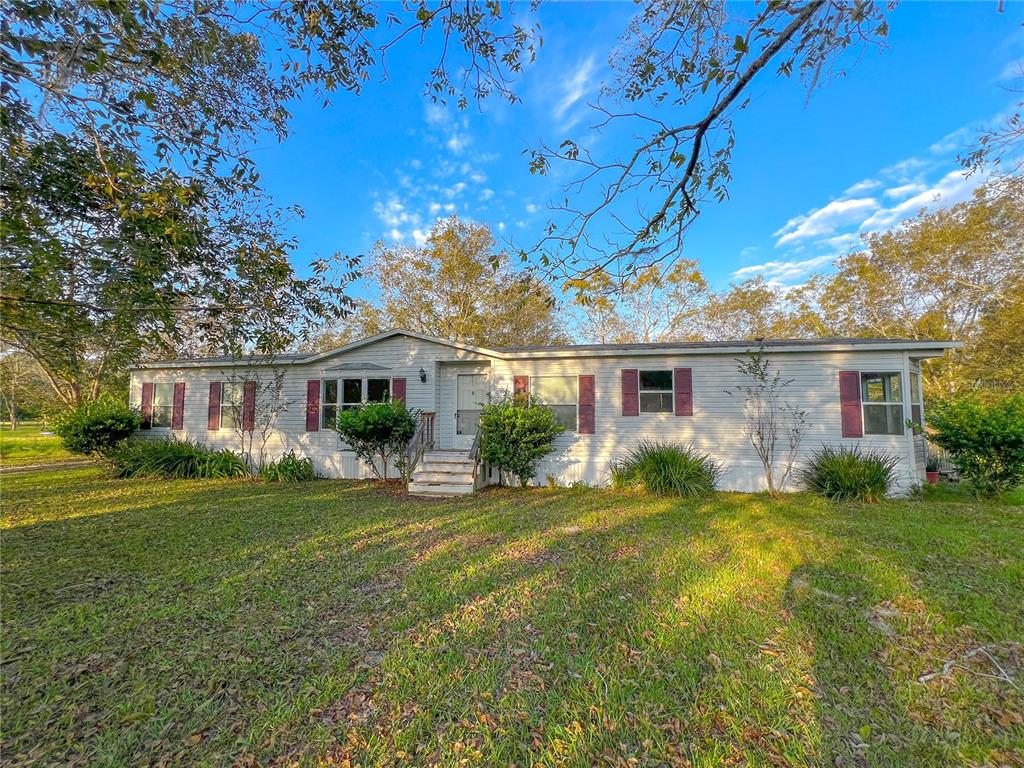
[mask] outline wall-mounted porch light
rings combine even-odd
[[[418,372],[421,383],[425,383],[427,379],[427,374],[425,370],[421,367]]]

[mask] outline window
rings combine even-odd
[[[321,398],[321,421],[323,429],[335,429],[338,410],[351,410],[366,402],[381,402],[389,400],[391,381],[386,378],[348,378],[344,379],[323,379]]]
[[[220,429],[240,429],[244,387],[243,382],[223,382],[220,408],[221,412]]]
[[[565,426],[567,430],[577,431],[578,380],[576,376],[543,376],[531,378],[531,392],[532,396],[551,409],[559,423]]]
[[[920,394],[920,378],[919,374],[915,372],[911,372],[910,377],[910,386],[911,418],[914,423],[920,427],[923,427],[922,412]]]
[[[152,428],[171,427],[173,411],[174,383],[157,383],[153,385],[152,408],[152,417],[151,424]]]
[[[673,370],[640,370],[639,375],[639,413],[672,413],[674,409],[673,400]]]
[[[901,373],[862,373],[861,376],[864,434],[898,435],[904,432],[903,420],[902,390]]]

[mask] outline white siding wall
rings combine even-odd
[[[722,488],[744,491],[764,490],[763,470],[758,457],[743,434],[743,402],[724,391],[741,383],[734,355],[648,356],[506,361],[495,361],[491,384],[497,389],[512,389],[514,375],[567,374],[593,374],[595,378],[595,435],[564,434],[558,439],[556,452],[540,466],[536,480],[543,483],[549,474],[562,483],[605,484],[610,464],[639,439],[684,442],[712,455],[724,465]],[[919,481],[906,436],[868,436],[858,439],[842,439],[838,379],[839,370],[882,371],[903,371],[904,353],[900,352],[828,353],[783,353],[770,357],[792,381],[787,395],[808,413],[809,426],[801,448],[801,459],[825,443],[859,445],[900,455],[899,486],[902,491]],[[622,417],[621,369],[668,369],[685,366],[692,369],[693,415],[643,414],[633,417]]]
[[[313,459],[317,471],[325,476],[350,478],[369,477],[372,473],[350,450],[343,450],[336,431],[321,429],[315,433],[305,431],[306,384],[309,379],[327,379],[365,376],[370,378],[405,377],[407,387],[406,399],[410,408],[431,411],[437,410],[437,360],[477,356],[459,352],[449,347],[402,336],[397,336],[319,361],[315,364],[285,366],[284,399],[288,406],[278,419],[277,427],[267,446],[267,453],[273,458],[291,450]],[[185,383],[184,429],[172,433],[176,438],[196,440],[218,448],[241,449],[240,435],[233,429],[207,430],[209,382],[245,378],[261,378],[268,381],[272,378],[267,368],[253,367],[247,369],[213,368],[149,369],[134,370],[131,377],[130,403],[136,407],[140,406],[142,381]],[[365,363],[384,366],[389,370],[335,369],[340,365],[352,366]],[[140,432],[143,436],[166,437],[172,434],[170,429],[154,429]],[[427,372],[427,383],[421,383],[418,372],[421,367]]]
[[[268,447],[273,456],[292,450],[312,458],[320,474],[336,477],[365,477],[370,473],[349,451],[344,451],[334,431],[305,432],[306,380],[361,375],[359,371],[331,371],[337,364],[371,363],[388,367],[389,371],[368,371],[362,375],[406,377],[409,407],[437,412],[438,445],[450,447],[454,430],[454,373],[489,369],[491,392],[512,391],[514,375],[569,374],[594,374],[596,387],[595,435],[564,434],[557,442],[555,453],[541,465],[536,481],[543,483],[550,474],[560,483],[605,484],[610,463],[641,438],[689,443],[719,459],[724,465],[723,488],[746,491],[764,489],[761,464],[743,434],[742,400],[726,395],[726,388],[740,384],[734,355],[664,355],[498,360],[399,335],[310,365],[291,365],[286,376],[286,399],[290,402]],[[771,357],[793,381],[789,396],[808,412],[810,424],[801,449],[802,458],[824,443],[859,445],[900,455],[899,485],[904,490],[921,480],[912,455],[913,440],[904,435],[842,439],[837,375],[840,370],[904,371],[907,361],[904,351],[839,353],[809,352],[778,354]],[[623,368],[660,369],[684,367],[692,368],[693,417],[677,417],[669,413],[622,417],[620,373]],[[230,369],[185,368],[133,371],[130,402],[140,405],[142,381],[186,382],[184,428],[174,435],[222,447],[239,448],[239,436],[232,430],[207,431],[208,382],[230,380]],[[152,430],[143,434],[154,436],[168,435],[170,430]],[[421,383],[417,373],[421,367],[428,373],[427,383]]]

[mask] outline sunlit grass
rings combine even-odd
[[[62,448],[59,438],[53,435],[43,435],[44,428],[40,423],[20,425],[16,430],[10,430],[9,425],[0,425],[0,463],[7,465],[18,465],[39,464],[73,458],[69,453]]]
[[[1024,655],[1017,644],[1024,638],[1024,507],[962,497],[838,506],[804,495],[782,500],[731,493],[685,503],[593,490],[494,490],[449,502],[422,502],[360,483],[326,482],[279,486],[241,481],[114,482],[94,468],[3,479],[3,749],[6,762],[125,764],[476,765],[932,765],[1009,763],[1024,747]],[[1009,680],[982,658],[922,684],[919,677],[982,645],[990,650]]]

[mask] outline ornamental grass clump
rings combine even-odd
[[[838,501],[858,501],[874,503],[886,497],[895,480],[895,471],[901,459],[897,455],[872,449],[866,450],[856,447],[826,445],[813,453],[809,461],[797,470],[797,478],[804,488],[827,498]]]
[[[655,495],[689,497],[708,496],[715,491],[722,472],[721,466],[707,454],[698,451],[686,445],[648,441],[641,441],[623,458],[614,463],[611,469],[611,480],[613,488],[641,490]]]
[[[313,463],[310,458],[300,458],[291,450],[289,453],[282,455],[279,459],[260,468],[259,473],[260,479],[271,482],[301,482],[315,480],[316,476]]]
[[[250,476],[251,472],[248,464],[243,457],[227,449],[215,450],[191,441],[131,439],[122,443],[106,455],[118,478],[132,478],[151,477],[169,479],[218,479]]]

